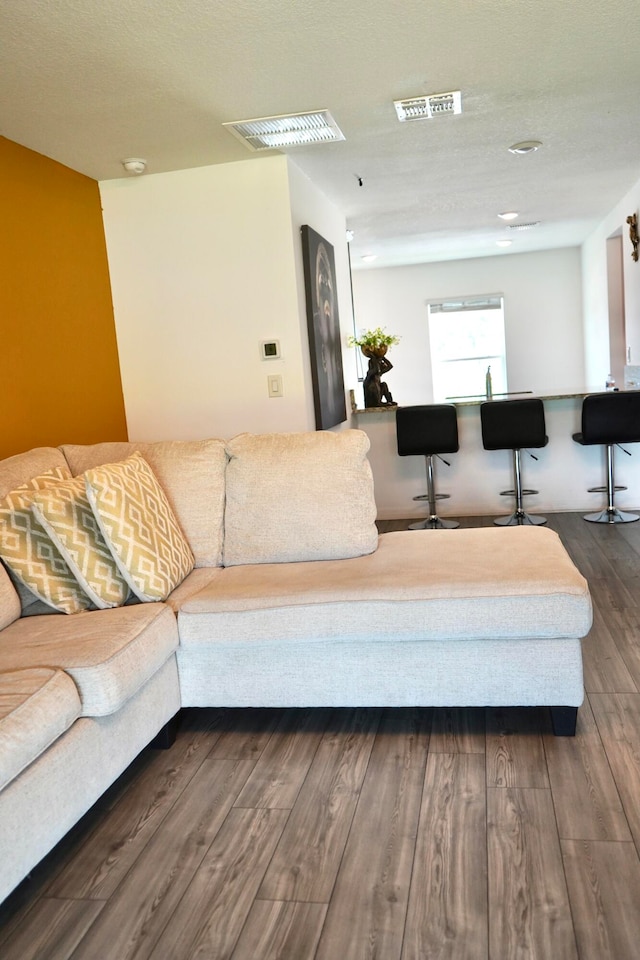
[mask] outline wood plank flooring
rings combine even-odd
[[[595,609],[594,627],[584,643],[586,697],[575,738],[554,738],[545,709],[186,710],[175,745],[168,751],[145,750],[118,782],[0,908],[0,958],[9,960],[435,960],[637,960],[640,949],[640,524],[610,526],[587,524],[579,514],[564,513],[547,518],[590,583]],[[487,525],[490,518],[465,518],[463,526]],[[382,530],[406,528],[408,521],[380,523]]]

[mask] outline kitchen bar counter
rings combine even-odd
[[[590,391],[543,394],[548,442],[545,448],[534,451],[537,460],[522,454],[523,487],[538,489],[540,494],[525,497],[525,510],[540,513],[573,510],[588,513],[606,506],[606,494],[587,493],[587,488],[606,483],[605,448],[600,446],[581,446],[572,440],[572,434],[580,431],[582,399]],[[479,397],[456,401],[460,448],[459,453],[445,456],[452,466],[436,461],[436,489],[452,497],[439,503],[438,510],[442,516],[506,515],[511,512],[512,499],[500,496],[500,491],[513,487],[511,452],[507,451],[485,451],[482,445],[479,406],[487,398]],[[352,410],[352,425],[367,433],[371,443],[369,455],[374,477],[376,500],[380,519],[420,518],[425,516],[426,505],[413,502],[413,497],[426,491],[425,461],[423,457],[398,457],[396,443],[395,406]],[[626,446],[631,456],[627,456],[619,449],[615,449],[615,482],[629,489],[616,494],[616,503],[621,509],[640,512],[640,444]],[[512,398],[535,395],[512,394]]]
[[[578,392],[558,392],[550,394],[536,393],[532,391],[517,391],[504,394],[494,394],[491,399],[496,401],[504,399],[524,399],[528,397],[538,397],[544,401],[575,399],[581,399],[590,393],[605,392],[594,388],[593,390],[586,390]],[[477,406],[489,399],[483,394],[447,398],[446,402],[454,403],[455,407]],[[384,405],[379,407],[367,408],[354,408],[353,413],[360,415],[366,415],[371,413],[390,412],[395,411],[395,406]]]

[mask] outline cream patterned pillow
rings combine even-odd
[[[99,528],[87,496],[84,477],[77,477],[37,491],[33,495],[31,505],[32,512],[57,548],[85,592],[99,609],[123,605],[129,594],[129,587],[119,570]]]
[[[32,498],[37,492],[70,477],[70,472],[60,466],[35,478],[8,494],[0,503],[0,555],[19,585],[24,587],[51,608],[69,614],[88,609],[91,605],[91,600],[84,592],[67,564],[43,528],[33,515],[31,508]]]
[[[165,495],[149,465],[138,452],[125,460],[91,469],[84,474],[88,498],[101,531],[119,569],[135,595],[142,601],[163,601],[194,567],[194,558]]]

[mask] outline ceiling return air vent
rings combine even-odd
[[[417,120],[430,119],[441,116],[461,114],[462,108],[460,91],[446,93],[426,95],[409,99],[393,101],[399,121],[403,122]]]
[[[286,147],[344,140],[344,136],[328,110],[318,110],[310,112],[259,118],[241,121],[226,122],[222,124],[251,150],[281,149]]]
[[[540,225],[540,221],[536,221],[534,222],[523,223],[515,224],[510,224],[506,227],[510,231],[521,231],[530,230],[535,228]]]

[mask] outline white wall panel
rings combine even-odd
[[[295,271],[293,260],[286,157],[276,157],[101,183],[101,190],[129,436],[133,439],[190,438],[233,435],[243,431],[259,432],[301,430],[310,426],[301,346]],[[272,338],[280,340],[281,360],[262,361],[259,341]],[[283,377],[283,398],[268,398],[267,374],[276,372]]]
[[[282,432],[315,429],[312,399],[299,226],[308,222],[335,246],[341,324],[347,332],[352,328],[344,217],[282,156],[106,182],[100,184],[127,419],[130,439],[230,437],[240,432]],[[269,338],[280,341],[281,358],[267,361],[261,359],[260,342]],[[275,373],[282,377],[283,397],[268,398],[267,376]]]

